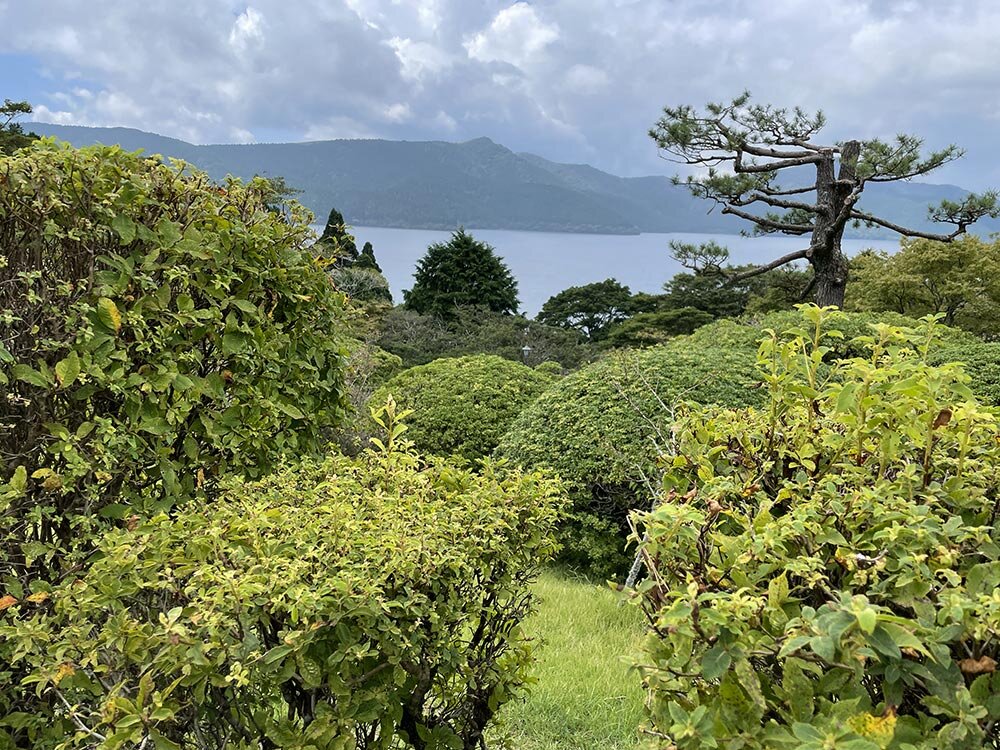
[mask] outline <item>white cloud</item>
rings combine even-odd
[[[251,48],[260,47],[264,41],[264,18],[262,14],[252,7],[248,6],[237,18],[230,31],[229,38],[230,45],[237,51],[242,53]]]
[[[444,111],[439,111],[433,121],[446,131],[453,132],[458,129],[458,123],[454,118]]]
[[[485,62],[505,62],[523,68],[560,37],[558,25],[543,22],[532,5],[525,2],[518,2],[498,12],[488,27],[468,39],[464,45],[470,58]]]
[[[383,112],[384,119],[397,123],[404,122],[412,118],[412,113],[409,105],[405,103],[401,103],[397,102],[385,108]]]
[[[393,37],[386,42],[394,51],[402,67],[402,75],[409,80],[419,81],[428,75],[437,74],[449,67],[453,63],[450,55],[439,47],[427,42],[413,40],[408,38]]]
[[[236,127],[230,129],[230,135],[234,142],[246,144],[256,142],[256,138],[252,132],[246,129]]]
[[[610,82],[610,78],[605,71],[590,65],[578,64],[572,66],[566,73],[566,82],[573,90],[585,94],[594,94],[606,89]]]
[[[72,125],[79,124],[72,112],[66,111],[52,110],[43,104],[33,105],[33,111],[32,116],[35,121],[65,125]]]
[[[465,140],[486,134],[509,147],[567,161],[589,161],[618,173],[670,172],[645,133],[664,105],[724,100],[749,87],[760,101],[827,111],[830,139],[912,132],[924,136],[930,148],[953,142],[969,148],[969,158],[941,172],[941,179],[975,187],[992,162],[999,108],[992,93],[1000,89],[1000,47],[993,38],[1000,25],[1000,5],[994,0],[884,0],[776,0],[752,4],[739,0],[558,0],[469,2],[465,0],[298,0],[293,7],[285,0],[152,0],[143,3],[109,0],[0,1],[0,28],[19,32],[0,36],[0,52],[36,61],[34,89],[17,95],[32,101],[40,119],[69,123],[137,127],[196,142],[226,142],[256,136],[275,139],[358,137]]]

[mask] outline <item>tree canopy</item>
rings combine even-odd
[[[1000,322],[1000,242],[991,243],[970,235],[950,243],[922,239],[904,240],[900,251],[894,254],[872,251],[866,251],[851,260],[852,283],[846,302],[848,309],[875,311],[889,310],[917,317],[928,314],[942,314],[944,323],[995,338]]]
[[[908,228],[860,209],[857,204],[868,184],[907,180],[927,174],[964,154],[954,145],[925,154],[921,138],[900,133],[891,141],[872,139],[823,144],[813,140],[826,123],[822,112],[811,115],[798,108],[790,110],[752,103],[748,92],[727,103],[709,103],[703,113],[688,105],[667,108],[649,133],[668,158],[695,168],[697,173],[677,182],[686,185],[694,195],[721,205],[723,212],[751,222],[754,233],[811,237],[806,247],[734,276],[738,279],[760,274],[797,260],[807,260],[814,269],[814,288],[817,304],[843,306],[849,266],[840,246],[847,223],[881,227],[909,236],[948,242],[965,232],[979,218],[998,215],[997,194],[991,190],[981,195],[971,194],[960,201],[944,201],[928,210],[929,218],[952,228],[939,234]],[[781,172],[799,177],[804,167],[815,170],[814,182],[783,185],[777,181]]]
[[[370,241],[366,241],[358,258],[353,265],[358,268],[368,268],[382,274],[382,269],[378,263],[375,256],[373,246]]]
[[[21,117],[32,113],[32,106],[26,101],[13,101],[5,98],[3,106],[0,106],[0,154],[11,154],[16,150],[29,144],[39,136],[32,133],[25,132],[23,126],[15,120]]]
[[[334,206],[330,212],[326,224],[318,242],[328,253],[348,262],[357,260],[359,255],[354,238],[348,231],[343,215]]]
[[[605,336],[609,328],[629,317],[631,313],[632,296],[629,288],[612,278],[603,281],[568,288],[549,298],[542,307],[536,319],[547,325],[578,330],[591,340],[599,340]]]
[[[497,256],[493,247],[476,239],[460,227],[447,242],[432,244],[423,258],[418,261],[412,290],[404,291],[404,306],[421,314],[429,314],[448,319],[453,319],[460,306],[481,307],[497,313],[514,314],[518,310],[517,283],[506,264]]]
[[[729,264],[729,251],[712,241],[698,245],[673,241],[670,245],[672,257],[690,271],[677,274],[663,286],[665,292],[659,309],[695,308],[716,318],[741,316],[752,307],[756,311],[787,309],[801,300],[811,283],[812,273],[793,266],[773,270],[766,274],[747,274],[753,266],[733,266]]]

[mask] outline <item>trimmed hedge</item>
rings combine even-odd
[[[455,455],[474,460],[490,454],[515,418],[553,382],[553,376],[494,355],[474,355],[460,358],[441,359],[406,370],[390,380],[373,395],[370,403],[378,407],[390,394],[402,409],[413,410],[407,434],[420,451],[444,456]]]
[[[562,496],[556,481],[534,474],[500,473],[487,461],[476,474],[390,447],[389,451],[287,468],[259,482],[232,482],[216,503],[171,517],[160,515],[102,537],[94,564],[82,575],[14,600],[0,598],[0,695],[20,691],[17,709],[0,722],[0,746],[43,750],[102,747],[195,748],[447,748],[474,750],[497,711],[521,690],[531,658],[530,642],[517,626],[535,605],[529,585],[554,550],[552,534]],[[27,676],[22,687],[8,682],[8,663]]]
[[[117,519],[206,496],[227,472],[259,477],[286,456],[317,454],[325,446],[327,431],[345,418],[345,301],[308,245],[310,216],[295,204],[275,208],[273,185],[266,180],[213,182],[202,172],[112,147],[74,148],[45,139],[0,161],[0,400],[3,416],[0,434],[0,585],[59,573],[59,562],[68,550],[81,547],[101,518]]]
[[[619,577],[629,564],[624,554],[628,511],[645,503],[658,479],[657,458],[670,436],[670,405],[682,400],[714,402],[735,406],[758,403],[762,396],[755,386],[754,356],[749,352],[713,347],[692,348],[682,339],[664,346],[613,354],[561,379],[524,410],[500,441],[496,454],[522,466],[552,469],[564,480],[574,506],[561,531],[561,562],[600,578]]]
[[[969,340],[952,340],[949,335],[949,339],[942,343],[940,347],[932,351],[931,361],[938,364],[949,362],[961,362],[970,379],[970,387],[983,402],[995,406],[1000,406],[1000,342],[984,342],[973,338]]]
[[[1000,647],[995,636],[1000,628],[1000,532],[997,495],[1000,437],[995,413],[975,402],[960,365],[927,365],[924,355],[934,327],[921,323],[916,329],[885,325],[851,346],[859,356],[825,366],[826,348],[839,340],[814,341],[811,334],[817,321],[823,330],[841,328],[825,309],[804,309],[803,334],[779,335],[765,344],[760,364],[770,398],[764,408],[734,411],[711,407],[696,408],[677,422],[677,448],[669,458],[661,504],[639,520],[649,539],[643,549],[652,573],[636,592],[651,625],[640,668],[649,690],[650,727],[666,746],[687,750],[759,748],[931,749],[975,750],[1000,747]]]
[[[756,381],[753,353],[739,349],[691,345],[686,338],[666,345],[638,351],[615,353],[556,382],[515,420],[499,444],[496,454],[527,467],[549,467],[562,477],[579,507],[602,506],[620,516],[630,508],[644,481],[643,474],[652,477],[660,448],[669,437],[670,405],[682,400],[738,406],[759,403],[762,395],[752,387]]]

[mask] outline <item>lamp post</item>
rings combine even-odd
[[[528,358],[532,350],[532,347],[526,344],[521,348],[522,358],[523,363],[526,365],[528,364]]]

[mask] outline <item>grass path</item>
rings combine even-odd
[[[635,653],[642,630],[641,620],[633,608],[623,605],[613,592],[593,584],[565,577],[555,572],[545,572],[535,586],[541,600],[539,611],[526,623],[528,633],[542,640],[536,651],[539,660],[532,673],[537,681],[531,688],[531,695],[524,701],[506,706],[502,713],[511,750],[631,750],[638,746],[637,729],[643,718],[642,697],[638,674],[628,671],[629,657]]]

